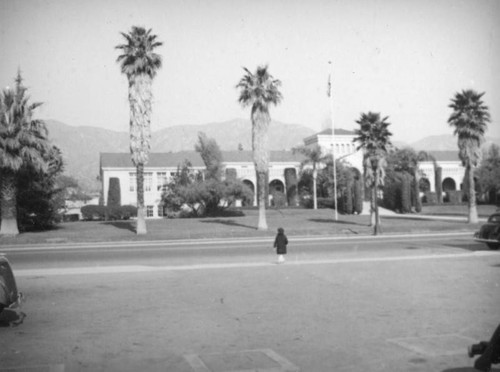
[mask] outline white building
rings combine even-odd
[[[179,166],[187,160],[191,163],[191,168],[195,171],[201,172],[206,168],[200,156],[196,151],[184,151],[175,153],[151,153],[149,162],[145,165],[144,174],[144,192],[147,218],[160,217],[164,214],[161,202],[162,191],[176,173]],[[110,179],[119,178],[122,205],[136,205],[136,170],[131,161],[130,153],[100,153],[100,172],[104,202],[106,206]],[[319,145],[325,154],[331,154],[333,149],[335,159],[342,160],[362,173],[363,153],[356,150],[356,144],[352,142],[355,136],[354,132],[341,129],[335,129],[335,135],[332,139],[331,128],[304,139],[305,146]],[[285,171],[295,172],[298,178],[303,156],[287,151],[270,151],[269,180],[270,193],[274,190],[287,194]],[[256,190],[256,175],[251,151],[222,151],[223,163],[226,173],[231,171],[254,191]],[[464,174],[464,170],[459,161],[457,152],[432,152],[438,164],[442,169],[443,190],[447,191],[460,189]],[[428,181],[431,191],[435,191],[434,162],[424,162],[419,164],[424,176]],[[256,204],[256,195],[254,195],[254,204]]]

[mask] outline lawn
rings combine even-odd
[[[268,231],[256,231],[258,211],[254,209],[244,210],[244,216],[232,217],[180,219],[156,219],[147,221],[148,235],[137,236],[134,231],[134,221],[117,221],[69,222],[59,224],[56,229],[40,232],[27,232],[15,237],[0,237],[0,246],[12,244],[53,244],[77,242],[120,241],[153,240],[208,239],[246,237],[273,237],[278,227],[283,227],[288,236],[306,236],[339,235],[345,236],[368,235],[372,233],[368,215],[339,215],[338,220],[334,220],[334,211],[330,209],[313,210],[309,209],[269,209],[267,213]],[[393,215],[391,216],[382,216],[382,230],[384,234],[450,231],[467,231],[473,233],[479,225],[468,225],[465,221],[425,219],[415,215]],[[446,208],[442,207],[424,207],[422,214],[466,217],[467,206],[450,207]],[[479,216],[486,217],[495,210],[496,206],[479,206]]]

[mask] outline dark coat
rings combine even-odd
[[[283,231],[279,231],[275,238],[274,247],[277,248],[277,254],[286,254],[287,252],[287,248],[288,240],[286,236]]]

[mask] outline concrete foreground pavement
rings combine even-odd
[[[26,273],[18,278],[18,285],[29,297],[23,309],[28,315],[23,324],[15,328],[0,328],[0,371],[172,371],[176,372],[275,371],[364,371],[461,372],[472,371],[472,361],[466,355],[467,344],[489,337],[500,320],[500,253],[480,251],[473,253],[423,256],[417,259],[410,255],[398,259],[298,262],[275,265],[273,255],[254,265],[245,262],[209,267],[202,265],[183,269],[118,272],[75,272],[62,275],[44,275],[40,273]]]

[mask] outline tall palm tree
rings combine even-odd
[[[126,75],[129,83],[128,94],[130,110],[130,149],[132,162],[136,168],[137,192],[137,209],[138,207],[136,234],[147,234],[147,229],[145,219],[144,192],[144,166],[149,161],[150,143],[150,126],[152,107],[152,81],[162,65],[162,57],[153,51],[163,43],[157,41],[157,35],[151,34],[151,29],[147,30],[145,28],[133,26],[129,33],[121,33],[127,43],[115,47],[123,52],[117,59],[121,66],[121,72]]]
[[[320,165],[324,163],[328,160],[328,156],[324,155],[320,146],[316,145],[312,147],[303,146],[297,147],[292,149],[293,153],[299,153],[305,156],[305,159],[301,163],[301,168],[302,168],[308,165],[312,165],[313,187],[313,209],[317,209],[317,181],[318,169]]]
[[[0,96],[0,208],[1,212],[0,235],[19,235],[17,220],[17,184],[18,174],[24,165],[28,164],[35,169],[42,172],[48,170],[44,155],[50,147],[47,137],[47,129],[42,121],[33,119],[34,110],[42,103],[29,103],[29,98],[26,94],[27,89],[22,84],[22,79],[20,70],[15,80],[15,86],[13,90],[8,88],[4,89]]]
[[[385,173],[385,168],[387,165],[386,159],[387,153],[391,145],[390,138],[392,134],[388,129],[389,124],[387,121],[388,117],[381,118],[379,113],[368,112],[367,114],[362,113],[359,120],[355,122],[361,126],[355,130],[356,137],[353,141],[358,143],[357,149],[364,149],[364,155],[365,184],[370,191],[371,211],[371,222],[374,227],[374,234],[377,235],[380,231],[380,221],[378,211],[377,194],[379,186],[383,185]]]
[[[268,151],[268,128],[271,121],[269,110],[271,104],[278,105],[282,99],[282,95],[279,89],[281,82],[273,77],[268,71],[268,66],[258,66],[255,73],[250,72],[247,68],[244,68],[245,74],[236,86],[240,90],[239,103],[244,107],[251,106],[252,138],[252,142],[253,158],[256,170],[257,186],[259,213],[258,230],[267,230],[266,211],[265,213],[266,201],[266,191],[267,187],[269,154]]]
[[[461,160],[466,172],[468,191],[468,223],[477,223],[478,219],[476,201],[474,175],[474,171],[481,159],[481,153],[480,148],[484,140],[484,136],[487,126],[490,121],[490,115],[487,106],[483,103],[482,98],[485,93],[478,93],[473,90],[464,90],[460,93],[456,93],[449,106],[453,111],[448,120],[449,125],[454,127],[454,133],[458,138],[459,157]]]

